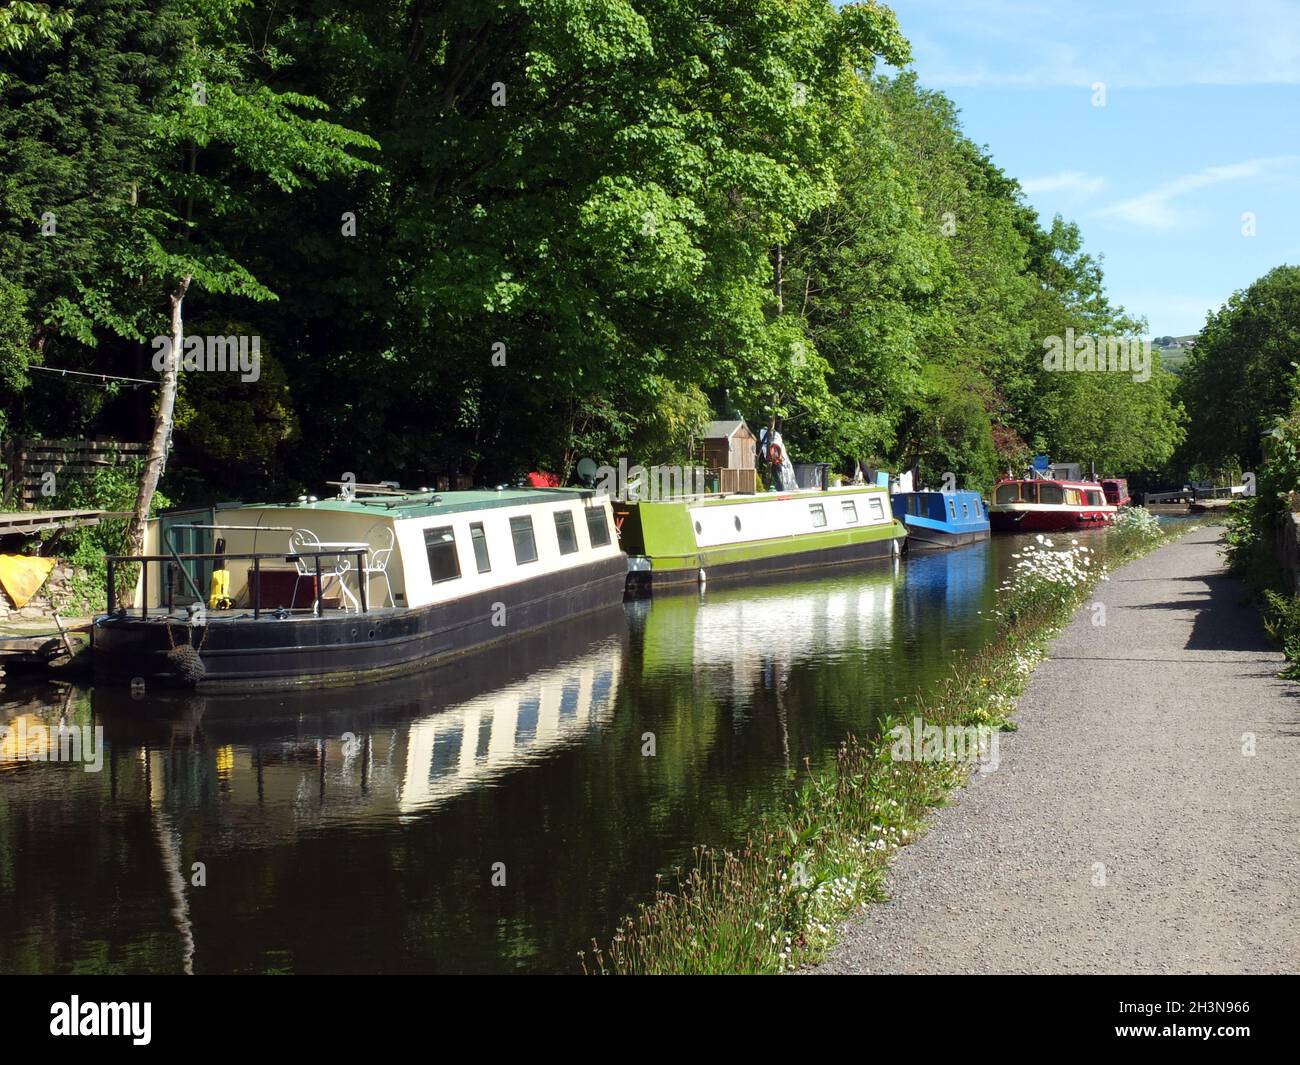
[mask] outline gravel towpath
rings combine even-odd
[[[1255,609],[1241,604],[1241,584],[1223,573],[1220,529],[1207,526],[1124,567],[1100,584],[1094,601],[1105,604],[1105,625],[1094,625],[1095,610],[1086,605],[1051,646],[1019,702],[1018,732],[1001,736],[999,769],[978,776],[935,816],[920,841],[900,851],[887,879],[891,902],[871,907],[844,927],[838,947],[817,973],[1171,973],[1300,972],[1300,686],[1275,678],[1283,659],[1267,642]],[[1254,756],[1242,752],[1253,735]]]

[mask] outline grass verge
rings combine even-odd
[[[1029,547],[1014,578],[1000,590],[997,634],[977,651],[952,660],[937,685],[910,700],[905,713],[883,721],[872,739],[845,738],[832,766],[809,775],[788,807],[766,818],[740,849],[695,848],[693,865],[672,888],[658,887],[652,900],[624,919],[609,941],[579,955],[583,972],[607,974],[777,974],[818,961],[833,943],[837,926],[856,909],[884,899],[884,876],[891,854],[917,837],[930,813],[967,779],[977,761],[939,742],[935,757],[895,758],[901,729],[911,734],[916,717],[947,736],[964,731],[1014,730],[1009,716],[1046,647],[1108,571],[1190,531],[1187,527],[1164,533],[1138,519],[1108,532],[1104,565],[1091,564],[1079,548]]]

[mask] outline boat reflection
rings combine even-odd
[[[966,616],[982,602],[989,582],[992,555],[997,546],[990,540],[986,539],[962,547],[941,552],[919,552],[908,556],[903,587],[910,609],[929,608],[944,612],[941,616],[958,618]]]
[[[238,823],[247,811],[245,842],[326,821],[407,820],[582,741],[613,716],[626,647],[626,618],[621,606],[470,656],[451,666],[359,687],[303,693],[228,695],[169,694],[137,701],[118,688],[96,688],[91,698],[109,745],[114,795],[129,779],[132,748],[151,806],[185,810],[209,806],[215,792],[227,824]],[[276,808],[289,813],[289,824],[272,828]]]
[[[697,595],[636,601],[633,629],[641,635],[643,672],[647,675],[677,672],[706,673],[731,694],[743,694],[773,662],[788,667],[799,661],[882,646],[891,639],[896,577],[890,570],[858,573],[850,581],[841,575],[810,581],[754,584]]]

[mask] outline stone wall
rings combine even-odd
[[[72,580],[74,573],[73,566],[60,560],[38,593],[21,609],[17,609],[0,587],[0,621],[27,619],[50,618],[57,612],[61,617],[81,617],[90,615],[90,606],[82,600],[73,587]]]

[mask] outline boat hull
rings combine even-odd
[[[711,554],[703,550],[694,560],[698,565],[665,567],[644,559],[635,560],[632,564],[646,567],[628,569],[627,592],[633,596],[693,589],[703,584],[723,583],[816,568],[843,566],[892,559],[902,538],[900,528],[900,535],[761,556],[729,559],[721,552]]]
[[[990,523],[994,532],[1058,532],[1102,528],[1113,523],[1114,508],[1080,510],[1042,505],[1037,509],[999,509],[996,505],[990,508]]]
[[[962,546],[988,539],[991,531],[987,526],[980,530],[946,531],[908,525],[907,548],[909,552],[944,550]]]
[[[455,601],[406,610],[378,610],[365,613],[330,612],[320,617],[292,616],[279,621],[269,613],[255,620],[245,614],[230,618],[209,616],[208,624],[188,631],[184,623],[155,616],[148,620],[132,617],[100,619],[92,634],[96,682],[131,685],[139,679],[146,687],[190,687],[202,691],[287,690],[352,684],[426,668],[468,652],[619,603],[624,593],[627,560],[621,555],[480,592]],[[173,662],[172,645],[195,643],[203,667],[201,678],[188,680]]]

